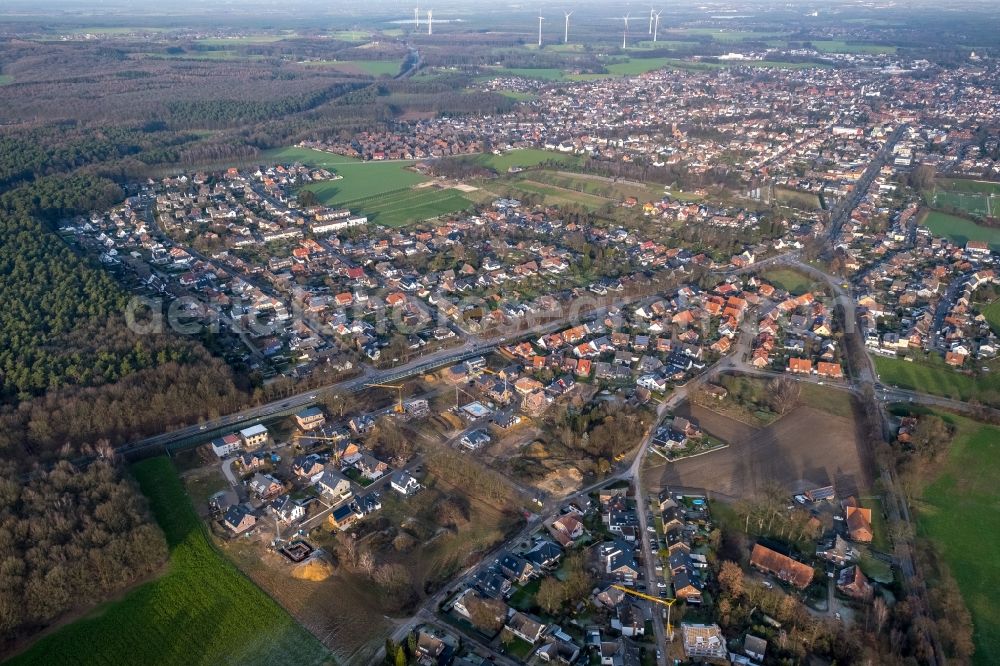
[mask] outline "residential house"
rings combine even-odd
[[[393,474],[390,479],[390,485],[392,489],[404,496],[409,496],[419,491],[421,487],[418,481],[403,469]]]
[[[645,616],[641,608],[630,601],[625,601],[617,605],[616,610],[616,616],[611,619],[611,627],[620,632],[623,636],[631,638],[644,635],[645,627]]]
[[[779,579],[800,589],[805,589],[812,581],[814,574],[814,568],[768,548],[758,543],[754,547],[751,555],[750,564],[762,572],[773,575]]]
[[[305,508],[292,500],[287,494],[275,498],[268,507],[272,514],[279,520],[287,524],[300,520],[305,516]]]
[[[744,640],[744,654],[751,659],[758,662],[763,662],[766,653],[767,645],[767,641],[761,638],[748,633]]]
[[[249,482],[249,490],[258,497],[264,499],[272,497],[280,493],[284,490],[283,484],[277,479],[270,475],[257,472]]]
[[[244,445],[248,449],[257,449],[267,444],[269,433],[265,426],[258,424],[242,430],[239,433]]]
[[[563,547],[567,547],[571,545],[584,534],[584,528],[583,524],[576,515],[571,513],[561,516],[552,522],[550,531]]]
[[[531,644],[536,643],[541,637],[547,626],[536,619],[524,613],[519,611],[512,615],[505,626],[513,634]]]
[[[537,570],[552,570],[556,568],[562,558],[563,552],[560,547],[548,540],[542,540],[530,550],[524,554],[524,558]]]
[[[221,459],[236,452],[240,449],[242,442],[241,438],[235,434],[229,434],[211,441],[211,445],[213,452]]]
[[[873,535],[873,529],[871,519],[872,514],[871,509],[861,507],[856,505],[856,501],[850,497],[845,503],[844,509],[845,511],[844,515],[849,537],[853,541],[868,543],[872,541]]]
[[[507,553],[500,557],[497,561],[501,572],[514,583],[520,585],[524,585],[535,576],[535,569],[531,562],[523,558]]]
[[[240,504],[237,504],[230,507],[223,516],[223,525],[235,534],[241,534],[246,532],[254,527],[256,523],[256,518],[246,507]]]
[[[682,623],[681,631],[685,656],[690,660],[713,659],[726,660],[728,656],[725,639],[718,624],[711,625]]]
[[[351,502],[342,504],[331,511],[327,520],[331,528],[341,530],[346,529],[363,517],[363,514],[356,502]]]
[[[622,540],[617,540],[613,542],[600,545],[599,554],[604,564],[606,574],[615,579],[627,583],[631,583],[638,579],[639,569],[635,559],[635,552],[632,546]]]
[[[308,431],[321,426],[325,423],[325,416],[322,410],[318,407],[313,406],[298,412],[294,417],[299,428],[304,431]]]
[[[325,470],[316,484],[321,493],[329,497],[335,503],[343,502],[351,498],[353,494],[351,488],[351,484],[349,479],[339,472],[332,470]]]
[[[859,566],[855,565],[846,568],[841,571],[838,577],[837,584],[837,589],[847,596],[861,600],[868,599],[872,594],[872,586],[861,570]]]

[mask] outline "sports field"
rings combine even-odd
[[[932,363],[919,361],[910,362],[903,359],[874,356],[875,365],[882,383],[908,389],[959,400],[966,401],[974,398],[985,404],[1000,405],[1000,374],[996,373],[983,374],[975,377],[960,373],[944,364],[943,360]]]
[[[193,665],[293,663],[307,665],[329,663],[329,652],[287,613],[228,562],[212,547],[168,458],[158,457],[135,464],[131,469],[166,536],[171,553],[167,574],[132,591],[120,600],[108,604],[37,642],[32,648],[8,663],[17,664],[162,664]]]
[[[1000,663],[1000,603],[996,591],[1000,586],[1000,558],[996,557],[996,535],[1000,534],[1000,513],[996,510],[1000,502],[1000,428],[945,414],[943,418],[957,425],[957,432],[937,479],[924,489],[917,513],[918,532],[935,542],[955,579],[973,618],[975,649],[973,663],[983,665]]]
[[[933,234],[947,237],[957,244],[962,245],[971,240],[988,242],[994,251],[1000,251],[1000,228],[993,228],[982,226],[968,219],[938,211],[930,211],[923,216],[920,223],[928,227]]]
[[[925,199],[928,205],[939,208],[945,208],[962,210],[974,217],[998,217],[1000,205],[1000,183],[995,182],[958,179],[942,179],[937,182],[932,192],[925,194]]]

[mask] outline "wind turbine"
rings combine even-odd
[[[540,15],[538,17],[538,46],[541,47],[542,43],[542,23],[545,18]]]
[[[564,44],[568,42],[568,33],[569,19],[573,12],[572,11],[565,13],[564,41]]]
[[[654,44],[657,40],[658,26],[662,10],[656,13],[654,17],[653,39]]]
[[[650,9],[649,23],[649,27],[648,34],[653,34],[653,25],[655,14],[654,8]]]
[[[419,7],[415,7],[414,10],[414,30],[418,28],[419,26]]]
[[[428,10],[427,13],[428,31],[427,35],[432,35],[432,24],[433,26],[432,19],[432,10]]]
[[[622,48],[625,49],[627,45],[628,27],[628,22],[630,19],[630,14],[625,14],[627,15],[621,18],[624,22],[623,44]]]

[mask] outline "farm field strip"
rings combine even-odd
[[[995,555],[995,539],[983,536],[1000,534],[1000,514],[996,510],[1000,497],[1000,428],[945,414],[944,418],[957,426],[956,435],[944,461],[940,464],[940,476],[924,489],[917,511],[918,533],[934,542],[957,582],[963,598],[973,617],[975,650],[973,663],[979,665],[995,664],[1000,658],[1000,605],[995,591],[1000,584],[1000,562]]]
[[[330,658],[325,648],[277,604],[220,555],[211,544],[170,461],[164,456],[136,463],[131,469],[165,534],[170,548],[169,569],[161,578],[141,585],[120,600],[108,603],[87,617],[68,625],[42,639],[10,664],[53,664],[86,663],[119,664],[137,663],[217,665],[221,663],[266,664],[281,662],[307,665],[324,663]]]

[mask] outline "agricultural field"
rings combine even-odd
[[[940,475],[924,489],[917,510],[918,534],[934,541],[957,582],[965,602],[973,616],[975,649],[973,663],[984,666],[1000,662],[1000,605],[995,591],[1000,584],[1000,562],[995,555],[995,540],[983,536],[1000,534],[1000,513],[996,510],[1000,496],[1000,428],[942,413],[943,418],[957,426],[955,438],[940,469]]]
[[[361,30],[341,30],[339,31],[334,31],[329,35],[334,39],[349,42],[366,42],[372,38],[372,32]]]
[[[741,31],[711,28],[683,28],[685,29],[661,31],[665,36],[690,36],[709,37],[715,41],[726,43],[739,43],[747,41],[765,41],[786,36],[788,32],[764,31]]]
[[[855,419],[838,414],[840,407],[830,410],[809,406],[812,397],[765,427],[756,427],[696,405],[691,408],[691,414],[704,431],[726,441],[729,447],[706,455],[655,466],[644,471],[647,486],[653,490],[669,485],[677,485],[704,488],[732,497],[753,497],[769,484],[776,483],[793,493],[812,487],[835,483],[842,494],[858,494],[870,485],[861,452],[861,439]]]
[[[455,189],[442,189],[433,187],[407,189],[387,193],[363,200],[347,201],[339,204],[365,213],[372,222],[390,227],[398,227],[456,212],[470,207],[472,202]]]
[[[497,71],[504,74],[523,77],[523,78],[550,81],[556,81],[565,78],[562,70],[555,68],[505,68]]]
[[[800,295],[814,288],[815,282],[806,276],[798,272],[787,269],[776,269],[766,271],[762,274],[762,278],[770,282],[775,286],[785,290],[794,295]]]
[[[507,181],[506,186],[520,193],[542,195],[546,204],[562,206],[571,205],[578,205],[593,210],[599,209],[611,202],[610,200],[588,194],[551,186],[525,178],[518,178]]]
[[[248,45],[263,44],[272,43],[286,39],[291,39],[297,37],[297,33],[288,33],[277,35],[257,35],[239,36],[216,38],[205,38],[197,40],[198,44],[209,46]]]
[[[986,404],[996,405],[1000,404],[1000,374],[990,373],[974,377],[956,371],[939,360],[934,362],[916,361],[911,362],[897,358],[874,356],[875,364],[881,381],[885,384],[964,401],[975,399]]]
[[[488,154],[482,154],[477,158],[477,162],[501,174],[506,173],[510,167],[531,168],[552,161],[564,164],[577,164],[582,160],[579,156],[539,149],[530,148],[526,149],[519,149],[505,152],[500,155]]]
[[[328,67],[348,74],[359,75],[367,75],[375,77],[399,75],[402,65],[402,60],[381,61],[377,60],[316,60],[303,62],[304,65],[312,67]]]
[[[819,51],[823,53],[858,54],[870,54],[874,55],[883,54],[891,54],[897,52],[897,47],[895,46],[849,42],[841,40],[810,40],[810,43]]]
[[[329,652],[276,603],[214,550],[169,459],[159,456],[133,465],[132,471],[171,547],[168,571],[159,579],[143,584],[119,600],[106,604],[91,614],[41,639],[32,648],[10,661],[14,664],[124,663],[201,664],[214,666],[221,663],[264,664],[278,663],[329,664]]]
[[[413,161],[363,161],[310,149],[291,147],[266,152],[267,159],[280,162],[298,162],[335,171],[343,179],[307,185],[308,189],[316,193],[325,205],[349,208],[353,211],[367,215],[371,222],[391,226],[399,226],[464,209],[470,206],[470,201],[455,190],[444,190],[432,187],[422,188],[414,187],[429,180],[422,175],[407,169]]]
[[[10,75],[6,75],[0,74],[0,86],[6,85],[10,84],[14,82],[14,77]]]
[[[962,245],[971,240],[987,242],[994,251],[1000,251],[1000,228],[990,228],[977,224],[971,220],[938,211],[929,211],[924,214],[920,223],[928,227],[933,234],[947,237],[957,244]]]
[[[658,200],[662,198],[662,194],[659,188],[628,182],[614,182],[608,179],[572,173],[543,170],[530,174],[531,178],[541,183],[614,201],[619,202],[630,196],[635,196],[641,203],[650,200]]]

